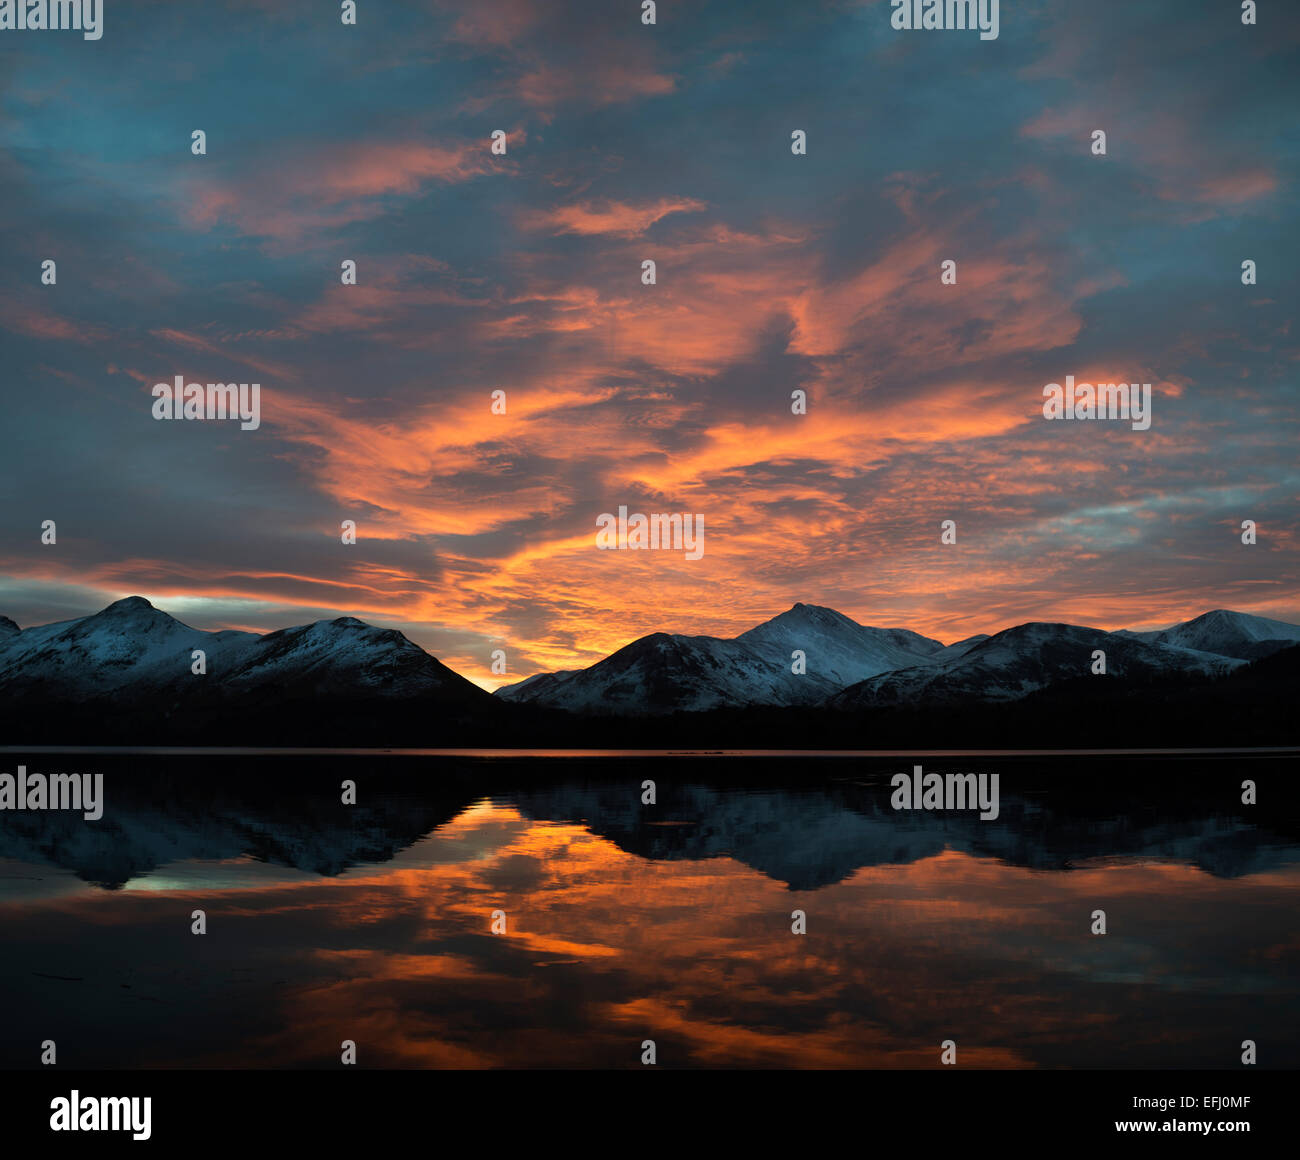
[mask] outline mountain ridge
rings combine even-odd
[[[1030,622],[948,644],[905,629],[866,627],[831,608],[801,603],[732,638],[651,632],[584,669],[539,673],[490,695],[401,634],[346,615],[260,634],[230,629],[211,632],[190,627],[141,597],[128,597],[87,616],[22,629],[0,620],[0,723],[8,734],[94,744],[120,737],[149,742],[156,737],[221,744],[251,738],[275,745],[306,736],[331,744],[346,736],[397,744],[525,743],[516,736],[560,739],[605,737],[609,730],[583,731],[578,721],[671,718],[674,738],[697,734],[685,719],[731,714],[717,728],[792,739],[809,746],[817,729],[832,737],[906,732],[932,736],[925,712],[1024,702],[1028,714],[1045,694],[1078,686],[1080,695],[1110,703],[1128,683],[1159,684],[1164,701],[1185,706],[1206,700],[1206,685],[1300,648],[1300,625],[1218,609],[1158,631],[1112,631],[1052,622]],[[1241,715],[1250,713],[1248,692],[1263,676],[1234,686]],[[981,733],[985,728],[963,709],[960,732]],[[206,672],[192,672],[196,649],[204,652]],[[1099,651],[1106,656],[1105,680],[1094,669]],[[1294,660],[1271,669],[1285,682]],[[1277,717],[1267,727],[1276,733],[1287,718]],[[1270,704],[1282,692],[1265,691]]]
[[[849,709],[869,706],[1017,700],[1048,686],[1084,676],[1146,677],[1174,673],[1220,676],[1246,663],[1242,660],[1206,652],[1183,649],[1102,630],[1056,622],[1029,622],[997,632],[957,655],[937,663],[883,674],[844,689],[827,703],[833,708]]]
[[[539,674],[495,692],[498,699],[587,713],[703,711],[724,706],[764,704],[790,706],[818,703],[851,681],[910,663],[918,663],[944,646],[907,629],[882,629],[863,626],[834,609],[797,602],[792,608],[732,638],[658,632],[640,637],[589,667],[553,680],[538,680],[555,674]],[[796,650],[804,654],[801,662],[794,657]]]
[[[497,699],[587,714],[629,712],[636,704],[644,714],[759,705],[792,706],[824,703],[838,710],[891,702],[888,689],[898,691],[894,703],[923,689],[931,701],[1013,699],[1055,682],[1090,673],[1093,650],[1106,652],[1111,675],[1153,675],[1159,672],[1219,675],[1300,641],[1300,626],[1220,609],[1164,629],[1140,633],[1104,630],[1055,622],[1027,622],[990,634],[976,634],[948,645],[908,630],[865,627],[833,609],[797,602],[792,608],[732,638],[656,633],[637,639],[585,669],[566,671],[561,679],[542,673],[494,692]],[[656,669],[655,638],[674,641],[682,654],[677,675]],[[802,646],[807,671],[799,676],[791,671],[793,651]],[[1026,650],[1026,655],[993,658],[992,651],[1009,645]],[[968,681],[950,680],[947,695],[942,692],[943,675],[966,672]],[[1018,662],[1032,670],[1013,682],[1009,672]],[[875,681],[873,688],[846,697],[847,690]],[[1053,646],[1042,636],[1045,630],[1058,637]],[[982,680],[990,686],[982,694],[974,687]],[[698,684],[680,687],[693,674]],[[1190,648],[1183,640],[1199,642],[1203,647]]]
[[[181,680],[195,681],[188,694],[254,695],[289,688],[300,694],[356,694],[402,698],[434,694],[456,696],[488,695],[395,630],[380,629],[348,616],[258,634],[234,630],[207,631],[193,628],[136,595],[115,602],[90,615],[26,629],[0,637],[0,694],[21,701],[54,692],[69,700],[88,700],[132,690],[157,694],[170,701],[184,698]],[[204,672],[195,673],[195,651],[202,651]]]

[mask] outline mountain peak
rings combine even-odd
[[[119,600],[114,601],[104,610],[106,614],[115,609],[119,609],[125,613],[139,609],[152,609],[153,605],[141,596],[124,596]]]
[[[834,609],[824,606],[797,602],[789,610],[774,617],[766,623],[783,622],[789,620],[815,620],[854,623],[851,619]]]
[[[117,600],[101,611],[105,613],[114,612],[130,613],[148,611],[157,611],[147,598],[136,595]]]
[[[1227,609],[1215,609],[1164,630],[1136,634],[1142,639],[1186,649],[1209,652],[1251,661],[1285,646],[1285,642],[1300,641],[1300,625]]]
[[[0,616],[0,637],[15,635],[21,631],[20,627],[13,620],[6,616]]]
[[[111,628],[117,631],[134,631],[141,628],[180,625],[179,621],[156,607],[148,600],[140,596],[130,596],[111,603],[99,612],[82,619],[81,623],[87,628]]]

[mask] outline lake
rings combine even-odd
[[[358,1066],[378,1068],[638,1068],[648,1039],[662,1068],[935,1068],[949,1039],[962,1066],[978,1068],[1239,1068],[1241,1040],[1257,1040],[1260,1068],[1300,1067],[1300,805],[1294,753],[1186,755],[558,755],[431,753],[8,753],[0,769],[104,775],[104,817],[92,822],[70,811],[0,811],[0,984],[8,1002],[0,1038],[0,1067],[38,1067],[42,1041],[55,1040],[59,1065],[74,1068],[338,1068],[342,1041],[355,1042]],[[928,772],[998,775],[999,815],[983,821],[975,810],[894,810],[890,780],[920,764]],[[1258,805],[1241,803],[1245,780],[1255,782]],[[343,804],[344,782],[355,783],[356,804]]]

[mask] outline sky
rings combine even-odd
[[[105,0],[102,40],[67,31],[0,31],[0,611],[24,626],[83,615],[135,593],[198,628],[273,629],[346,614],[399,630],[484,687],[590,663],[650,631],[732,636],[800,602],[828,605],[865,624],[910,628],[946,642],[1036,619],[1143,629],[1225,607],[1300,622],[1295,302],[1300,8],[1263,2],[1257,27],[1243,26],[1235,3],[1034,0],[1002,4],[997,40],[966,31],[895,31],[884,0],[659,0],[655,25],[642,24],[640,0],[360,0],[354,27],[328,2],[171,3]],[[1150,382],[1152,425],[1044,420],[1042,388],[1069,375],[1086,382]],[[185,382],[259,382],[262,425],[154,419],[152,386]],[[619,509],[703,516],[705,552],[596,550],[597,517]],[[957,543],[941,544],[941,521],[956,521]],[[341,284],[343,261],[357,262],[357,285]],[[1257,544],[1241,543],[1242,520],[1256,521]]]

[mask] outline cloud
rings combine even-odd
[[[524,229],[549,231],[555,234],[638,236],[645,233],[651,226],[672,214],[698,212],[708,208],[704,202],[690,198],[664,198],[652,203],[637,205],[613,201],[587,202],[543,210],[528,210],[520,214],[520,223]]]
[[[191,225],[200,227],[231,226],[247,236],[272,238],[280,243],[298,242],[317,233],[337,231],[342,226],[375,218],[386,211],[388,199],[417,197],[428,184],[460,184],[489,174],[510,175],[514,169],[508,158],[490,154],[491,139],[485,134],[482,140],[438,145],[420,141],[358,141],[285,150],[273,163],[253,167],[259,174],[253,181],[243,171],[212,179],[188,178],[183,187],[186,216]],[[525,143],[527,133],[517,128],[507,133],[507,148]]]

